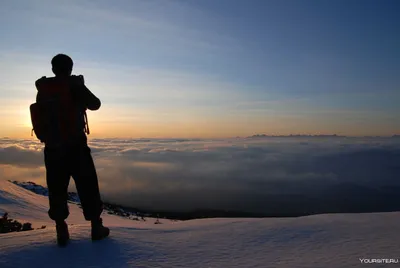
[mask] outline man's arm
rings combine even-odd
[[[74,92],[77,99],[84,107],[90,110],[97,110],[100,108],[101,104],[100,100],[85,86],[83,76],[76,76],[72,79],[76,80],[74,82]]]
[[[100,108],[101,104],[101,103],[100,99],[95,96],[84,84],[82,89],[84,93],[83,96],[84,105],[90,110],[97,110]]]

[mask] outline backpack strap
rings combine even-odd
[[[86,111],[84,113],[84,122],[85,124],[84,131],[88,136],[90,133],[89,125],[88,123],[88,119]]]

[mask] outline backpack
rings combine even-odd
[[[87,118],[86,109],[82,109],[77,103],[73,96],[72,87],[80,82],[79,79],[83,81],[83,77],[79,76],[64,77],[66,78],[53,77],[49,78],[43,77],[35,82],[38,91],[36,103],[30,104],[30,110],[31,120],[33,128],[31,134],[33,137],[33,132],[42,143],[59,145],[68,143],[81,136],[85,133],[89,134],[89,130]]]

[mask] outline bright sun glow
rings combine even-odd
[[[25,129],[30,129],[32,128],[32,124],[30,114],[29,107],[31,103],[28,102],[28,103],[21,104],[21,106],[19,106],[19,109],[17,113],[17,117],[15,118],[16,122],[15,123],[21,127]]]

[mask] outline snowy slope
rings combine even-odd
[[[111,215],[103,215],[105,224],[111,227],[111,236],[105,240],[92,243],[89,239],[89,224],[84,221],[80,210],[76,205],[70,204],[71,215],[68,221],[73,242],[66,248],[58,248],[55,243],[55,232],[53,224],[47,217],[47,201],[46,197],[35,194],[9,182],[0,182],[0,212],[7,211],[11,218],[32,222],[34,227],[39,227],[43,224],[47,225],[47,229],[0,235],[0,267],[221,267],[365,267],[366,263],[361,265],[360,258],[392,258],[396,260],[400,257],[400,213],[345,214],[321,215],[297,218],[237,219],[207,219],[177,222],[161,220],[163,224],[154,225],[154,219],[145,222],[135,221]],[[378,264],[371,264],[367,267],[382,267]],[[385,264],[390,267],[395,267],[399,264]]]

